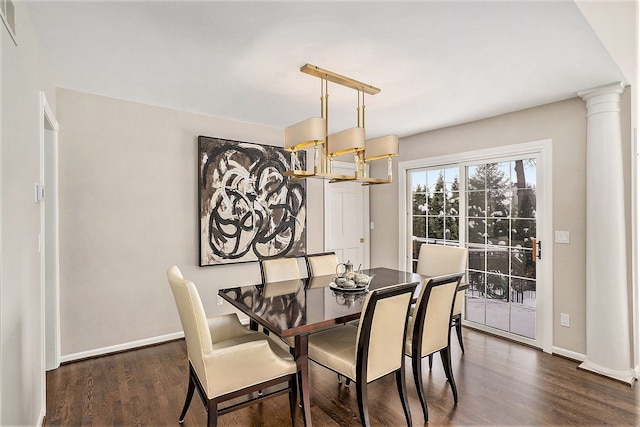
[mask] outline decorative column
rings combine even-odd
[[[625,200],[620,112],[620,95],[625,89],[621,82],[583,91],[577,94],[586,101],[587,113],[586,217],[586,358],[579,368],[587,370],[632,384],[634,377],[631,360],[630,320],[628,306],[627,247],[627,233],[625,227]]]

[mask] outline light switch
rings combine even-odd
[[[561,244],[569,244],[570,242],[570,235],[569,231],[557,231],[556,229],[555,234],[555,242]]]

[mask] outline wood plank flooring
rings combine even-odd
[[[435,357],[432,371],[424,364],[425,391],[429,410],[429,425],[640,425],[640,383],[633,387],[577,369],[578,363],[465,328],[464,333],[466,353],[462,354],[457,342],[453,343],[453,366],[460,402],[455,406],[439,357]],[[188,374],[185,343],[181,340],[141,349],[63,365],[59,369],[47,373],[47,410],[45,426],[175,426],[185,397]],[[355,386],[347,389],[337,383],[335,375],[313,363],[310,370],[312,419],[315,426],[359,426]],[[290,426],[287,396],[281,395],[264,402],[219,417],[219,426]],[[405,422],[393,376],[389,376],[369,385],[371,425],[402,426]],[[202,426],[206,424],[206,412],[196,394],[182,426]],[[423,425],[422,413],[409,367],[406,371],[413,425]],[[302,425],[302,417],[298,410],[297,425]]]

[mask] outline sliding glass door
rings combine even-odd
[[[535,154],[489,161],[472,161],[449,165],[407,169],[406,183],[408,188],[410,219],[407,224],[409,229],[411,267],[416,270],[419,248],[422,243],[441,244],[467,247],[469,254],[466,280],[469,285],[466,295],[464,320],[468,323],[474,324],[482,329],[487,328],[528,340],[536,340],[537,266],[538,247],[536,243],[537,229],[537,170],[538,160]]]

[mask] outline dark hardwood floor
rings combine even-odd
[[[468,329],[464,329],[466,354],[462,355],[457,342],[453,344],[453,366],[460,402],[455,406],[438,357],[434,358],[433,370],[428,372],[428,363],[424,364],[424,378],[430,425],[640,425],[640,384],[633,387],[576,369],[578,363]],[[57,370],[47,373],[47,426],[153,426],[176,425],[186,392],[188,375],[185,341],[175,341],[156,346],[63,365]],[[312,389],[311,399],[313,424],[317,426],[359,426],[360,422],[357,410],[355,386],[347,389],[337,383],[335,374],[312,363],[310,378]],[[290,426],[287,396],[281,395],[268,400],[219,417],[219,426]],[[369,405],[372,425],[401,426],[405,423],[393,376],[389,376],[369,385]],[[200,399],[195,395],[183,425],[187,427],[206,425],[206,414]],[[423,425],[423,419],[410,368],[406,372],[411,411],[414,425]],[[297,425],[302,425],[302,417],[298,410]]]

